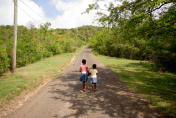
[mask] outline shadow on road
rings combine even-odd
[[[143,100],[131,90],[127,88],[126,84],[124,83],[112,73],[110,69],[106,68],[100,68],[99,66],[98,70],[99,72],[98,76],[97,91],[95,92],[91,92],[90,76],[88,82],[87,92],[83,92],[82,89],[82,85],[80,81],[79,80],[80,73],[77,71],[73,71],[67,74],[63,74],[63,75],[55,79],[55,81],[61,81],[61,82],[57,84],[53,84],[50,86],[51,88],[49,92],[53,94],[53,98],[52,96],[51,99],[58,100],[60,100],[64,102],[68,102],[72,105],[68,109],[72,111],[69,115],[64,116],[64,118],[73,117],[82,117],[88,114],[92,114],[92,117],[96,117],[96,113],[98,117],[99,116],[105,117],[132,118],[154,118],[159,117],[155,110],[149,108],[147,103]],[[62,86],[67,89],[57,89],[58,86]]]

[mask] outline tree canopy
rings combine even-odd
[[[96,15],[100,15],[98,21],[106,27],[109,27],[108,33],[111,37],[112,42],[107,45],[105,49],[111,48],[111,53],[106,53],[112,56],[121,57],[144,60],[144,59],[154,61],[157,67],[162,71],[167,70],[175,72],[176,68],[172,66],[176,63],[176,19],[176,0],[115,0],[112,4],[112,2],[106,5],[106,9],[109,13],[104,14],[99,5],[99,0],[97,0],[95,4],[91,4],[86,10],[87,14],[92,10],[98,10]],[[98,47],[95,47],[96,44],[93,45],[90,40],[90,45],[94,50],[99,51]],[[106,40],[102,38],[104,37],[98,39],[92,36],[91,40]]]
[[[17,67],[21,67],[31,63],[33,63],[41,59],[55,55],[63,53],[68,53],[76,51],[76,47],[80,47],[82,45],[86,44],[90,36],[94,34],[95,31],[99,31],[102,29],[98,27],[89,26],[85,26],[77,28],[69,29],[51,29],[49,28],[51,24],[50,23],[46,23],[42,25],[38,29],[36,28],[31,24],[30,24],[29,28],[22,26],[18,26],[17,51]],[[12,48],[13,38],[13,26],[8,25],[6,26],[0,26],[0,75],[4,73],[7,69],[11,69]],[[78,33],[77,35],[77,31],[78,29]]]

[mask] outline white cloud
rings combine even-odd
[[[44,12],[42,8],[41,8],[36,4],[32,1],[30,0],[26,0],[24,1],[18,0],[18,25],[25,25],[29,22],[33,22],[37,28],[41,23],[45,23],[47,21],[44,15]]]
[[[0,0],[0,4],[1,2],[0,7],[0,25],[13,25],[13,2],[10,0]]]
[[[63,14],[58,16],[55,18],[47,18],[43,15],[45,14],[43,8],[39,7],[36,3],[31,0],[18,0],[18,25],[21,25],[28,26],[26,25],[30,23],[28,22],[33,22],[34,25],[35,23],[35,27],[39,27],[39,24],[43,24],[47,22],[49,22],[51,23],[53,28],[72,28],[79,27],[85,25],[94,25],[98,26],[98,24],[97,23],[93,24],[92,23],[95,18],[95,11],[91,11],[89,14],[85,14],[81,15],[81,13],[85,11],[89,4],[92,4],[96,1],[94,0],[76,0],[68,2],[63,2],[60,0],[52,0],[58,11],[63,11]],[[12,0],[0,0],[0,25],[13,25],[14,4]],[[110,3],[108,2],[113,0],[105,0],[105,2],[100,2],[101,6],[105,4],[103,3]],[[30,8],[26,7],[29,6]],[[32,8],[33,10],[33,11],[31,10]],[[21,2],[23,1],[24,3]]]
[[[67,2],[62,2],[61,0],[57,1],[59,0],[54,0],[52,1],[56,4],[56,8],[59,10],[65,11],[64,12],[62,16],[59,16],[51,23],[56,25],[56,27],[59,27],[64,28],[62,27],[68,28],[72,28],[81,26],[86,25],[98,25],[96,24],[92,24],[93,19],[95,15],[94,11],[89,14],[85,14],[81,15],[81,13],[85,11],[88,6],[88,4],[93,4],[94,2],[94,0],[79,0]]]
[[[44,18],[44,13],[42,9],[43,8],[41,8],[32,1],[30,0],[25,0],[24,3],[26,4],[24,4],[19,0],[18,0],[17,17],[17,24],[19,25],[23,25],[25,26],[29,23],[27,22],[32,22],[37,26],[42,23],[47,22],[44,20],[45,16]],[[14,2],[11,0],[0,0],[1,5],[0,6],[0,25],[13,25],[14,15]],[[40,16],[36,14],[36,13],[31,10],[32,9],[37,12]],[[26,6],[31,6],[30,8]],[[43,19],[40,17],[41,16],[43,17]]]

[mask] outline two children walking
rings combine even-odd
[[[82,81],[83,89],[84,92],[86,92],[87,83],[88,79],[88,76],[91,75],[91,81],[90,81],[92,84],[92,91],[95,91],[96,89],[97,77],[98,71],[96,69],[96,64],[94,64],[93,63],[92,68],[89,72],[88,70],[88,66],[86,65],[86,61],[84,58],[82,61],[83,65],[80,66],[80,73],[81,71],[80,81]]]

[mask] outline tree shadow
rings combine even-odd
[[[150,102],[154,105],[158,107],[158,109],[164,109],[165,112],[166,110],[166,108],[168,113],[173,113],[175,108],[176,102],[175,103],[176,93],[175,95],[176,87],[175,89],[176,84],[176,80],[174,75],[172,74],[162,73],[158,73],[150,71],[150,66],[149,68],[148,64],[135,63],[131,63],[127,65],[122,67],[116,66],[111,67],[115,70],[118,69],[118,73],[116,72],[117,76],[119,73],[123,78],[124,76],[124,81],[128,81],[128,85],[135,89],[135,91],[139,93],[144,95],[148,100]],[[164,117],[175,118],[175,117],[170,114],[164,114]],[[135,70],[125,69],[129,67],[133,68],[135,67],[138,66]],[[162,102],[166,104],[166,107],[165,105],[160,105],[160,103],[162,104]],[[137,69],[141,67],[146,67],[143,69]],[[135,85],[135,86],[132,85],[136,84]]]
[[[87,51],[84,53],[91,53],[91,51]]]
[[[120,78],[117,77],[115,73],[113,73],[110,69],[102,67],[98,67],[99,74],[98,75],[97,91],[95,92],[91,92],[90,76],[88,82],[87,92],[83,92],[81,82],[79,82],[79,78],[80,74],[78,71],[72,71],[68,74],[64,74],[55,79],[55,81],[62,81],[59,83],[50,85],[51,88],[49,92],[53,94],[54,95],[50,98],[56,100],[60,100],[66,103],[70,103],[71,105],[69,108],[69,110],[75,111],[63,117],[65,118],[72,117],[83,117],[84,115],[91,114],[92,117],[105,117],[126,118],[157,118],[161,117],[156,110],[149,107],[147,102],[140,97],[139,95],[135,94],[132,90],[128,88],[126,84],[121,81]],[[62,87],[66,89],[60,89],[56,88],[59,86],[64,86]]]

